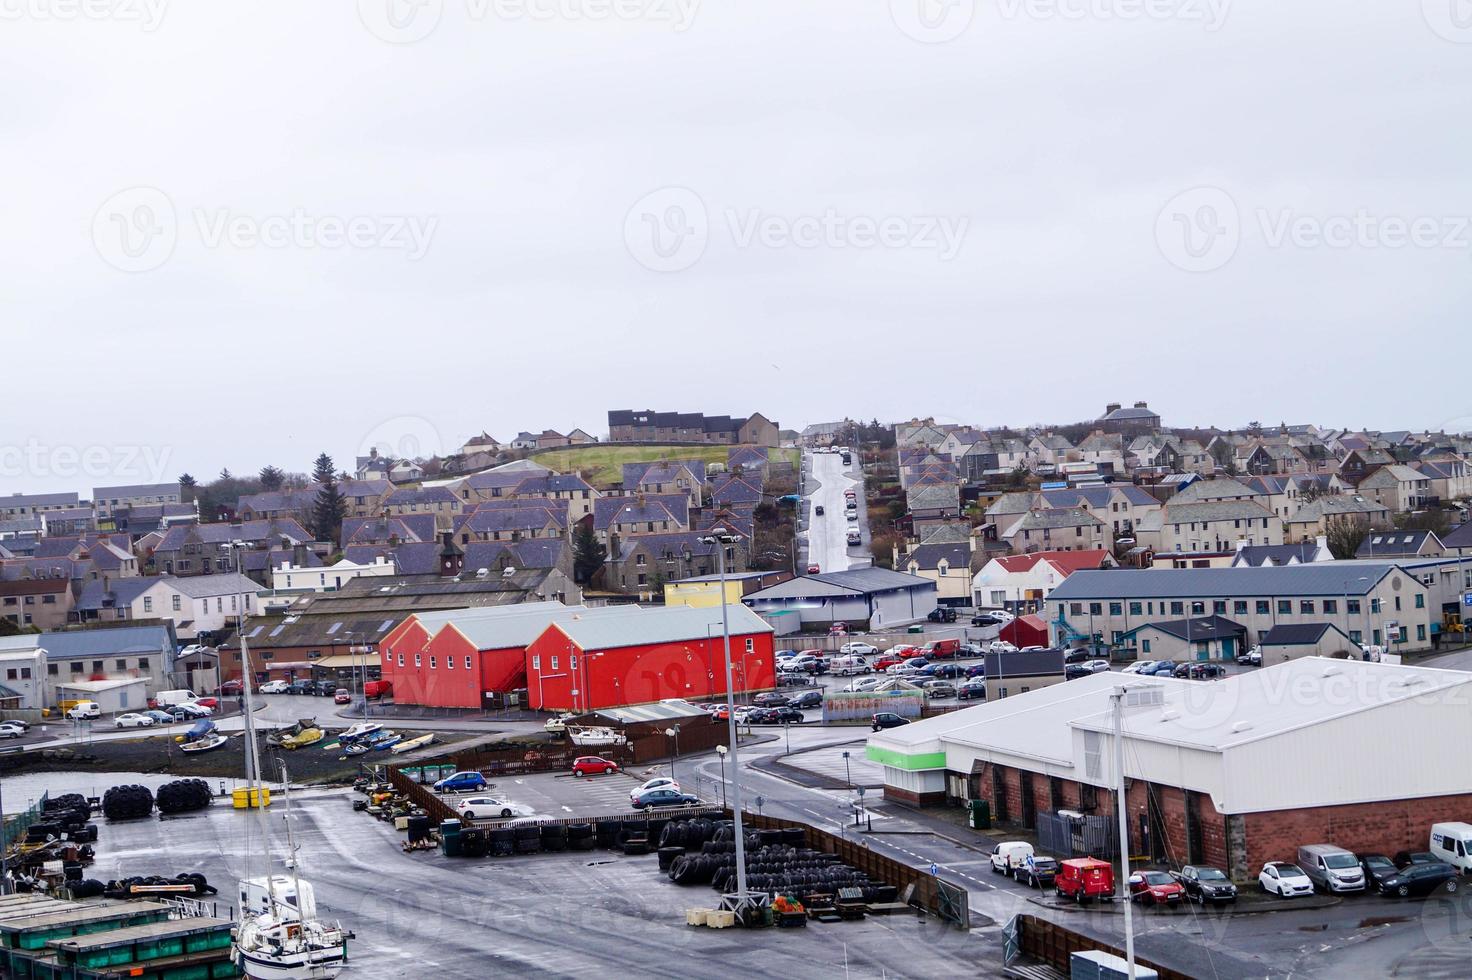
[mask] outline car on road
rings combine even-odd
[[[839,649],[840,654],[859,656],[871,656],[880,653],[880,649],[873,644],[861,641],[851,641],[842,645]]]
[[[849,685],[845,690],[852,692],[863,693],[868,692],[873,690],[885,682],[885,679],[881,677],[871,677],[858,680]]]
[[[1390,858],[1383,854],[1375,853],[1361,854],[1359,861],[1368,889],[1378,890],[1385,880],[1397,874],[1399,870]]]
[[[470,797],[460,800],[455,809],[461,819],[526,817],[534,815],[534,810],[526,805],[520,804],[501,797],[487,796],[482,795]]]
[[[1156,662],[1152,660],[1136,660],[1120,669],[1120,673],[1125,674],[1146,674],[1151,673]]]
[[[1111,666],[1108,660],[1101,659],[1085,660],[1081,665],[1089,670],[1093,673],[1106,672],[1110,670]]]
[[[1064,660],[1066,664],[1081,664],[1090,658],[1090,651],[1085,648],[1076,648],[1066,652]],[[1032,647],[1028,647],[1023,650],[1032,650]],[[1035,649],[1043,649],[1039,647]]]
[[[798,709],[821,708],[823,703],[823,691],[806,691],[790,699],[790,707]]]
[[[439,780],[433,784],[433,788],[436,792],[447,793],[455,793],[472,792],[484,790],[488,784],[483,774],[478,771],[461,771]]]
[[[1037,888],[1045,888],[1053,885],[1058,869],[1058,861],[1053,857],[1032,855],[1030,859],[1012,870],[1012,877],[1018,883]]]
[[[190,701],[174,705],[169,710],[173,713],[177,714],[182,712],[185,717],[195,719],[211,717],[214,713],[214,709],[197,702]]]
[[[1411,864],[1378,883],[1380,893],[1387,896],[1410,897],[1423,897],[1439,889],[1449,893],[1457,892],[1460,883],[1457,869],[1444,861]]]
[[[985,648],[985,652],[989,654],[999,654],[1017,652],[1018,648],[1010,642],[1002,640],[995,640],[988,643]]]
[[[756,695],[752,700],[753,705],[759,707],[785,707],[791,703],[791,698],[787,695],[776,692],[765,692]]]
[[[1091,676],[1093,672],[1082,664],[1066,664],[1064,670],[1065,680],[1071,680]]]
[[[208,708],[212,711],[217,711],[220,703],[218,697],[206,696],[195,698],[188,702]]]
[[[1267,862],[1259,873],[1259,883],[1264,891],[1286,898],[1313,894],[1314,890],[1312,882],[1304,871],[1296,865],[1286,862]]]
[[[941,699],[954,697],[957,693],[955,686],[948,681],[942,680],[930,680],[922,683],[921,687],[927,699]]]
[[[807,574],[821,574],[821,568],[818,563],[809,563],[807,567]]]
[[[994,873],[1010,875],[1013,869],[1024,865],[1029,857],[1034,856],[1034,846],[1027,841],[1002,841],[994,845],[988,856],[991,869]]]
[[[1175,874],[1176,880],[1180,883],[1187,899],[1203,904],[1210,903],[1214,904],[1235,903],[1237,899],[1237,888],[1223,871],[1212,866],[1196,865],[1187,865]]]
[[[1054,883],[1055,896],[1073,898],[1075,902],[1082,904],[1096,897],[1109,902],[1114,898],[1114,866],[1108,862],[1088,857],[1062,861]]]
[[[749,722],[756,724],[784,724],[801,723],[805,720],[802,711],[796,708],[784,706],[771,708],[754,709]],[[757,717],[757,712],[761,713]]]
[[[8,723],[0,723],[0,738],[12,739],[24,737],[27,731],[16,724]]]
[[[965,668],[964,677],[971,678],[984,677],[986,673],[986,665],[984,661],[979,663],[969,665]]]
[[[243,683],[238,679],[232,679],[223,682],[220,686],[218,690],[219,695],[223,697],[237,697],[243,694]]]
[[[258,689],[260,694],[283,694],[288,692],[290,685],[285,680],[274,680],[263,683]]]
[[[600,775],[619,771],[619,765],[612,760],[596,756],[585,756],[576,758],[572,767],[572,772],[575,777],[581,777],[591,775]]]
[[[898,727],[909,724],[909,720],[892,712],[880,712],[872,715],[871,726],[873,731]]]
[[[174,723],[177,719],[171,713],[158,709],[151,709],[140,713],[150,718],[157,724],[165,725]]]
[[[82,720],[100,718],[102,713],[99,705],[93,701],[81,701],[71,707],[66,714],[67,718],[73,720]]]
[[[155,723],[152,718],[144,714],[131,712],[119,715],[115,719],[115,727],[120,729],[129,728],[150,727]]]
[[[351,692],[346,688],[339,688],[335,690],[333,697],[334,703],[340,705],[350,704],[352,700]]]
[[[1183,886],[1169,873],[1156,870],[1133,872],[1128,879],[1129,892],[1131,901],[1150,906],[1159,905],[1173,907],[1181,905],[1185,896]]]
[[[849,629],[846,623],[838,622],[830,625],[829,636],[847,636],[849,633]]]
[[[315,684],[311,680],[299,679],[291,682],[288,686],[287,693],[292,695],[299,696],[311,695],[315,693]]]
[[[956,688],[956,696],[958,700],[986,700],[986,683],[978,678],[964,682]]]
[[[823,505],[815,505],[814,512],[816,516],[825,516],[825,510]]]
[[[942,623],[951,623],[955,622],[957,617],[954,609],[946,606],[938,606],[929,612],[926,619],[931,622]]]
[[[698,797],[692,794],[682,793],[678,789],[660,788],[643,791],[632,803],[633,808],[641,810],[649,808],[688,806],[695,805],[700,802]]]
[[[1261,666],[1262,662],[1261,646],[1255,646],[1240,654],[1235,658],[1237,663],[1244,666]]]

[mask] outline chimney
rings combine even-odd
[[[1317,535],[1315,539],[1317,548],[1321,551],[1327,551],[1328,549],[1326,535]]]
[[[1137,409],[1148,409],[1147,402],[1143,401],[1137,401],[1134,406]]]
[[[1245,538],[1239,537],[1236,542],[1236,550],[1239,554],[1246,547],[1246,543]]]
[[[442,544],[439,555],[439,574],[443,577],[457,577],[463,569],[464,553],[453,541],[453,532],[442,532],[441,539]]]
[[[296,543],[292,549],[292,564],[299,568],[305,567],[307,563],[307,553],[308,549],[304,543]]]
[[[1120,403],[1109,403],[1106,407],[1106,415],[1110,414],[1117,411],[1122,407]]]

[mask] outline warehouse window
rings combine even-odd
[[[1102,604],[1097,602],[1093,602],[1089,604],[1089,611],[1090,615],[1102,615]]]
[[[1279,599],[1277,605],[1277,611],[1279,615],[1287,615],[1291,614],[1292,605],[1291,600],[1285,599]]]
[[[1259,615],[1268,615],[1270,612],[1270,603],[1266,600],[1256,600],[1256,613]]]
[[[533,669],[540,670],[540,656],[535,654],[532,658],[532,665]]]
[[[1184,614],[1184,604],[1180,601],[1172,601],[1170,604],[1170,613],[1174,615],[1180,615]]]
[[[1418,594],[1415,597],[1415,608],[1420,609],[1425,608],[1425,598],[1424,594]]]
[[[1346,609],[1348,614],[1357,615],[1361,613],[1361,600],[1357,599],[1349,599],[1346,603]]]
[[[754,653],[754,638],[747,638],[745,641],[746,653]]]
[[[414,664],[416,668],[422,667],[422,655],[417,653],[414,656]]]
[[[1359,645],[1362,641],[1362,631],[1358,630],[1351,630],[1349,634],[1351,641]]]
[[[464,659],[464,668],[468,670],[472,669],[472,660],[471,656],[467,655]]]
[[[1123,604],[1119,602],[1111,602],[1109,605],[1109,612],[1111,616],[1120,616],[1123,612]]]
[[[1248,611],[1248,605],[1246,601],[1242,600],[1235,600],[1233,606],[1234,615],[1246,615]]]
[[[1326,614],[1333,614],[1337,613],[1337,600],[1329,599],[1325,599],[1322,604],[1323,612]]]
[[[126,670],[126,659],[118,659],[116,662],[116,669],[121,670]]]
[[[1075,602],[1070,604],[1070,614],[1075,615],[1082,615],[1083,611],[1082,603]]]
[[[446,656],[446,669],[454,669],[454,656]]]
[[[1135,615],[1137,616],[1142,614],[1142,604],[1136,601],[1129,603],[1129,611],[1131,615]]]
[[[550,657],[550,669],[554,671],[558,670],[559,667],[558,658],[556,655]]]
[[[1301,600],[1300,605],[1300,613],[1304,615],[1313,615],[1315,612],[1315,604],[1313,600]]]
[[[70,662],[70,673],[82,673],[84,669],[84,665],[83,662]]]
[[[405,667],[405,655],[401,653],[397,655],[397,667]]]
[[[1424,641],[1426,638],[1426,628],[1424,624],[1418,624],[1416,628],[1417,638],[1418,641]]]
[[[437,656],[430,656],[429,663],[430,669],[437,669]]]
[[[577,659],[576,655],[569,655],[569,671],[576,671],[577,667]]]
[[[1191,611],[1192,615],[1202,615],[1205,611],[1205,604],[1201,601],[1193,601],[1191,604]]]
[[[57,676],[59,673],[59,664],[52,663],[48,665],[47,672],[49,676]]]
[[[1097,732],[1084,731],[1084,749],[1085,771],[1086,777],[1092,779],[1102,778],[1102,763],[1100,737]]]
[[[1223,615],[1226,613],[1227,605],[1225,600],[1214,600],[1213,605],[1213,612],[1217,615]]]
[[[1151,653],[1151,642],[1148,638],[1141,641],[1141,649],[1142,653]]]

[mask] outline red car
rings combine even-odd
[[[241,680],[235,679],[225,681],[220,685],[219,692],[220,696],[233,697],[240,696],[243,692],[243,684]]]
[[[595,756],[578,757],[573,764],[572,770],[574,777],[582,777],[588,775],[598,775],[620,771],[618,764],[610,760]]]
[[[899,644],[889,649],[889,654],[900,657],[902,659],[910,659],[921,656],[923,652],[921,648],[910,644]]]
[[[821,571],[820,565],[816,563],[810,563],[807,567],[807,574],[819,574]]]
[[[210,696],[206,697],[201,697],[194,699],[195,703],[214,710],[218,709],[220,701],[217,697]]]
[[[341,705],[351,703],[352,696],[349,690],[345,688],[338,688],[334,693],[334,703]]]
[[[891,652],[882,656],[872,664],[873,669],[876,673],[883,672],[888,668],[903,662],[904,658]]]
[[[1150,906],[1159,905],[1176,907],[1184,901],[1184,888],[1175,878],[1166,872],[1148,870],[1135,872],[1130,875],[1128,881],[1131,900]]]

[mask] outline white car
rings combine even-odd
[[[25,729],[17,725],[9,723],[0,723],[0,738],[6,738],[11,739],[24,737],[26,733]]]
[[[902,661],[901,663],[892,665],[885,669],[885,673],[890,675],[903,676],[919,673],[924,665],[917,666],[914,659]]]
[[[1110,671],[1110,665],[1109,661],[1101,659],[1085,660],[1081,665],[1095,673]]]
[[[481,795],[470,797],[460,800],[456,808],[461,819],[525,817],[533,816],[534,812],[530,807],[499,797]]]
[[[151,727],[154,723],[154,719],[143,714],[129,712],[115,717],[115,727],[120,729],[124,728]]]
[[[1120,673],[1127,674],[1138,674],[1146,672],[1153,668],[1156,662],[1153,660],[1137,660],[1127,665],[1121,669]]]
[[[1283,862],[1269,862],[1264,865],[1259,877],[1260,884],[1264,890],[1282,897],[1290,897],[1314,894],[1313,883],[1306,874],[1294,864]]]
[[[883,678],[877,677],[872,677],[856,681],[847,688],[849,691],[862,693],[872,691],[884,682]]]
[[[1017,652],[1018,648],[1013,644],[1007,641],[999,640],[995,640],[986,645],[985,652],[993,654],[999,654]]]
[[[289,689],[289,683],[283,680],[274,680],[263,683],[257,690],[263,694],[275,694],[286,693]]]
[[[867,656],[871,656],[879,653],[881,649],[872,644],[859,641],[852,641],[842,645],[839,649],[839,652],[846,655]]]
[[[67,711],[66,718],[73,720],[79,720],[100,718],[102,712],[100,706],[95,701],[80,701]]]
[[[667,789],[680,792],[680,784],[671,777],[656,777],[647,781],[630,792],[631,802],[637,801],[640,796],[649,790],[658,789]]]

